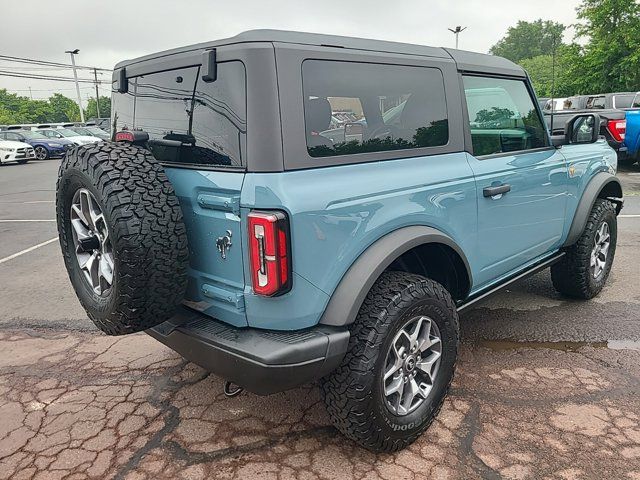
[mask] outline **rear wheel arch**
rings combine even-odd
[[[616,214],[618,214],[622,208],[622,201],[623,193],[621,184],[617,177],[609,173],[604,172],[600,172],[592,178],[585,188],[577,206],[570,229],[563,247],[567,247],[573,245],[581,235],[587,223],[589,215],[592,210],[597,198],[607,199],[611,200],[616,206]]]
[[[454,300],[460,300],[468,296],[472,283],[472,276],[470,266],[465,254],[452,238],[435,228],[423,226],[412,226],[399,229],[380,238],[370,246],[360,255],[343,276],[332,294],[320,320],[320,324],[339,326],[349,325],[354,321],[367,294],[377,280],[385,271],[394,270],[416,273],[442,283],[449,289]],[[440,263],[434,266],[435,259]]]

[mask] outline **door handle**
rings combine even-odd
[[[500,184],[502,185],[487,187],[483,188],[483,197],[492,197],[509,192],[511,190],[511,186],[508,184]]]

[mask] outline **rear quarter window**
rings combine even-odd
[[[305,127],[307,151],[311,157],[323,157],[441,146],[448,144],[449,128],[446,107],[444,83],[442,72],[438,68],[319,60],[305,60],[302,67]]]
[[[124,94],[113,91],[114,112],[112,119],[112,131],[141,130],[149,134],[149,148],[158,160],[168,163],[241,167],[245,165],[246,135],[246,85],[244,64],[238,61],[218,63],[218,74],[215,82],[207,83],[200,78],[200,67],[193,67],[148,74],[129,79],[129,91]]]

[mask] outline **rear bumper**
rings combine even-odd
[[[182,306],[174,318],[146,331],[153,337],[198,365],[257,394],[264,395],[286,390],[321,377],[335,369],[341,362],[347,349],[350,332],[344,328],[320,326],[298,331],[276,331],[234,327]]]

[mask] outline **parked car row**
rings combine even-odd
[[[0,128],[0,163],[14,162],[25,163],[31,159],[44,160],[48,158],[61,157],[71,148],[78,145],[84,145],[110,140],[109,134],[103,130],[93,125],[54,125],[42,125],[14,125]]]
[[[563,135],[567,124],[576,114],[587,112],[597,112],[601,120],[601,126],[600,133],[614,150],[618,153],[619,161],[630,164],[640,160],[640,134],[627,138],[627,131],[640,132],[640,106],[640,92],[616,92],[612,93],[589,95],[578,95],[564,98],[540,99],[540,104],[552,135]]]

